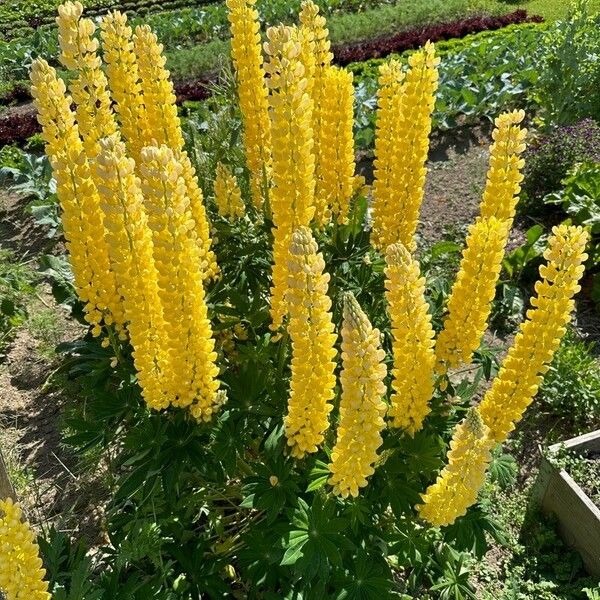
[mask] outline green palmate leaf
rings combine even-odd
[[[330,472],[327,464],[323,461],[317,460],[315,465],[309,474],[309,478],[310,482],[306,489],[306,492],[314,491],[324,486],[327,482],[330,476]]]
[[[492,456],[492,460],[489,467],[489,473],[492,481],[497,481],[501,487],[506,487],[514,483],[515,480],[518,473],[518,466],[513,456],[501,452],[501,449],[496,449]]]
[[[307,530],[292,530],[289,534],[286,540],[285,552],[280,564],[283,565],[294,565],[299,559],[303,555],[302,550],[305,545],[309,540],[309,536]]]

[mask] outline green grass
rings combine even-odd
[[[529,14],[533,14],[540,15],[548,21],[553,21],[566,17],[570,5],[569,0],[483,0],[483,3],[490,12],[506,12],[517,9],[526,9]],[[600,12],[600,0],[589,0],[589,9],[590,13],[595,13]]]

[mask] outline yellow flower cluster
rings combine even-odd
[[[440,374],[445,374],[448,369],[470,362],[473,353],[479,346],[486,327],[497,282],[500,273],[510,222],[491,218],[480,218],[470,227],[458,274],[448,301],[448,314],[444,322],[444,326],[438,337],[435,350],[438,363],[436,368]]]
[[[285,296],[288,274],[287,268],[291,235],[298,227],[310,225],[314,211],[314,167],[311,101],[306,91],[307,81],[300,58],[301,46],[297,30],[282,25],[268,29],[265,49],[269,59],[265,66],[268,75],[269,99],[271,110],[272,160],[272,176],[273,186],[270,193],[270,202],[274,227],[273,267],[271,297],[272,328],[276,330],[281,326],[286,313]]]
[[[519,157],[525,149],[525,141],[527,130],[518,126],[524,118],[524,110],[515,111],[501,114],[495,121],[495,128],[492,135],[494,141],[490,148],[490,161],[486,184],[481,205],[481,216],[487,218],[492,216],[502,220],[511,220],[514,216],[519,193],[521,188],[519,184],[523,179],[521,171],[524,166],[524,160]]]
[[[232,221],[243,217],[245,213],[245,207],[242,199],[241,192],[235,177],[231,172],[229,168],[221,163],[218,163],[216,170],[216,176],[214,184],[215,201],[219,215]]]
[[[7,600],[50,600],[51,596],[48,592],[48,584],[44,581],[45,571],[42,567],[42,561],[39,555],[39,548],[35,540],[34,534],[27,523],[22,520],[22,509],[9,498],[0,501],[0,590],[5,596]]]
[[[393,394],[391,398],[389,414],[392,419],[392,426],[402,428],[411,436],[422,428],[424,419],[430,411],[429,402],[433,394],[435,357],[433,349],[434,343],[434,334],[427,302],[425,298],[425,278],[421,277],[419,264],[401,243],[389,245],[386,252],[385,285],[391,325],[393,358],[392,383]]]
[[[63,211],[63,222],[78,293],[86,304],[87,316],[96,336],[103,325],[115,325],[121,339],[129,338],[133,347],[133,358],[143,396],[150,408],[162,409],[172,405],[186,408],[199,420],[208,420],[224,399],[217,376],[216,356],[202,280],[217,273],[202,194],[193,167],[186,152],[172,86],[158,39],[147,27],[138,27],[134,36],[125,16],[115,11],[104,18],[101,25],[106,76],[100,59],[92,21],[81,19],[82,7],[77,3],[67,3],[59,9],[58,25],[63,64],[76,72],[71,83],[77,105],[74,115],[65,86],[44,60],[35,61],[32,68],[32,88]]]
[[[367,485],[367,478],[374,473],[374,465],[377,459],[377,451],[382,442],[381,432],[385,426],[384,417],[387,405],[382,401],[386,388],[384,381],[387,370],[384,363],[385,353],[381,347],[379,329],[374,329],[353,295],[349,292],[344,299],[342,338],[342,369],[340,377],[342,390],[337,438],[331,457],[329,484],[333,486],[333,492],[345,498],[349,496],[358,497],[359,489]]]
[[[485,480],[485,473],[491,457],[491,450],[495,444],[489,436],[489,432],[476,408],[471,408],[462,422],[454,430],[447,457],[447,464],[439,475],[435,483],[430,486],[422,496],[423,504],[417,506],[421,518],[435,526],[443,526],[451,524],[459,517],[464,515],[469,507],[476,501],[478,493]]]
[[[320,107],[320,142],[318,159],[322,165],[327,165],[327,168],[321,168],[317,182],[317,190],[315,196],[319,200],[316,204],[321,217],[315,215],[315,220],[321,225],[328,221],[332,213],[339,223],[346,223],[348,215],[350,200],[354,192],[355,180],[355,166],[353,129],[354,119],[353,107],[354,97],[353,78],[350,72],[334,67],[326,69],[322,84],[323,90]]]
[[[322,226],[329,221],[331,215],[328,205],[328,193],[331,189],[332,179],[335,180],[335,168],[329,163],[323,153],[328,149],[327,144],[331,142],[331,127],[339,127],[330,120],[326,120],[326,112],[331,109],[330,98],[326,95],[332,88],[326,89],[326,80],[332,61],[333,55],[330,50],[329,32],[326,26],[326,20],[319,12],[319,7],[311,0],[303,0],[299,17],[301,25],[300,30],[305,41],[302,54],[302,61],[307,69],[306,77],[308,81],[307,90],[313,102],[312,124],[314,139],[315,171],[316,180],[315,197],[315,212],[314,219],[317,226]],[[341,113],[343,107],[339,107],[340,114],[347,118],[347,112]],[[344,178],[345,171],[339,177]],[[329,86],[333,85],[330,80]]]
[[[267,99],[268,93],[261,49],[261,37],[259,31],[258,13],[254,7],[257,0],[226,0],[231,30],[231,53],[237,76],[239,102],[244,128],[244,141],[247,164],[251,174],[251,186],[253,202],[258,209],[262,206],[264,199],[268,198],[268,189],[271,165],[271,138]]]
[[[202,191],[195,176],[195,172],[188,155],[184,148],[184,139],[176,105],[176,98],[172,83],[169,78],[169,71],[165,68],[166,60],[163,54],[163,46],[159,44],[156,36],[148,26],[138,26],[136,30],[133,40],[147,120],[152,129],[146,133],[147,137],[144,146],[165,145],[169,147],[183,168],[183,176],[189,201],[186,211],[195,224],[188,232],[196,241],[200,252],[201,273],[205,279],[216,277],[219,271],[214,253],[211,249],[212,241]]]
[[[165,379],[169,364],[169,348],[165,341],[165,326],[159,293],[158,277],[153,257],[152,235],[148,225],[141,188],[134,171],[135,165],[133,160],[127,157],[124,144],[116,134],[100,142],[101,150],[96,162],[97,179],[103,183],[98,188],[101,198],[105,217],[106,239],[111,255],[111,267],[116,277],[123,300],[127,329],[133,348],[134,363],[144,399],[151,408],[158,409],[166,408],[171,402],[165,386]]]
[[[289,307],[288,331],[292,344],[291,378],[288,405],[288,413],[284,420],[286,437],[292,456],[300,459],[308,453],[316,452],[329,425],[328,416],[332,408],[331,402],[336,384],[334,359],[336,338],[331,312],[331,301],[327,295],[329,275],[323,272],[325,264],[308,227],[300,227],[292,234],[290,243],[286,300]]]
[[[42,135],[46,143],[46,152],[52,166],[62,213],[63,226],[78,295],[85,304],[86,319],[93,327],[93,335],[100,335],[102,321],[109,324],[114,320],[118,325],[124,322],[123,312],[114,274],[111,269],[107,246],[104,237],[103,216],[98,195],[71,107],[72,101],[63,82],[45,60],[39,59],[34,62],[31,70],[32,94],[42,129]]]
[[[219,384],[217,377],[219,370],[215,362],[218,354],[214,351],[215,343],[208,318],[201,272],[197,267],[200,262],[199,249],[188,233],[196,225],[189,215],[188,207],[189,203],[182,165],[178,162],[170,148],[163,145],[159,147],[145,147],[142,151],[140,170],[142,181],[141,187],[148,216],[148,226],[152,233],[154,261],[158,277],[158,291],[162,306],[165,330],[160,342],[168,349],[168,369],[164,375],[166,395],[174,406],[189,407],[190,411],[197,419],[208,421],[222,401],[222,397],[218,394]]]
[[[127,146],[128,154],[134,159],[135,163],[139,165],[141,150],[145,142],[149,139],[151,126],[148,122],[141,86],[138,67],[132,39],[132,30],[127,24],[127,16],[117,11],[108,13],[102,20],[101,27],[102,48],[111,95],[119,121],[120,132]]]
[[[56,20],[58,27],[58,37],[61,50],[61,62],[66,68],[76,72],[76,77],[69,82],[69,89],[76,106],[76,115],[79,133],[83,140],[86,156],[93,157],[99,153],[99,140],[116,132],[117,125],[112,111],[107,79],[101,67],[101,60],[98,54],[98,40],[93,37],[96,27],[91,19],[80,19],[84,8],[80,2],[68,2],[58,7],[59,15]]]
[[[481,403],[480,409],[483,420],[490,429],[494,440],[501,443],[513,429],[534,397],[564,333],[574,305],[573,296],[580,290],[579,281],[584,271],[585,249],[588,237],[586,231],[579,227],[562,225],[555,227],[547,249],[544,254],[547,264],[540,267],[540,279],[535,286],[536,295],[531,300],[532,308],[527,311],[527,320],[523,322],[512,346],[503,362],[499,373]]]
[[[429,136],[438,78],[437,66],[440,60],[435,57],[434,45],[428,42],[424,47],[409,57],[409,69],[403,78],[399,63],[393,60],[380,68],[380,87],[378,101],[377,127],[375,144],[376,158],[374,162],[373,207],[373,224],[372,239],[376,248],[384,249],[392,243],[401,242],[412,252],[415,245],[414,238],[423,194],[426,171],[425,163],[429,146]]]

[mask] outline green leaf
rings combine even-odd
[[[283,557],[280,563],[281,566],[290,565],[294,565],[303,554],[302,550],[309,538],[308,532],[305,530],[294,530],[289,533],[287,541],[286,549]]]

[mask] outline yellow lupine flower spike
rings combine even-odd
[[[437,370],[441,374],[445,374],[447,370],[470,362],[474,351],[479,347],[482,337],[485,332],[498,278],[500,274],[509,227],[509,222],[491,218],[478,218],[476,222],[470,226],[459,270],[448,301],[448,314],[436,343]]]
[[[397,120],[400,113],[401,90],[405,74],[399,61],[392,59],[380,65],[377,95],[377,110],[375,142],[374,179],[372,186],[372,193],[381,210],[394,202],[394,182],[396,163],[397,142],[396,137]],[[372,226],[371,241],[374,246],[383,247],[383,242],[379,243],[380,233],[375,230],[375,224],[373,216],[371,216]],[[383,224],[383,214],[379,214],[377,218],[380,228]],[[390,243],[398,242],[394,240]]]
[[[337,439],[331,455],[329,484],[333,486],[333,492],[345,498],[349,496],[358,497],[359,489],[367,485],[367,478],[374,473],[374,465],[378,457],[377,452],[382,443],[381,432],[385,426],[384,417],[387,408],[382,399],[386,391],[384,380],[387,370],[384,363],[385,353],[382,349],[379,330],[373,328],[367,317],[352,294],[347,294],[344,299],[342,335],[342,371],[340,377],[342,389]]]
[[[111,269],[99,198],[85,154],[84,149],[71,107],[72,99],[67,93],[64,82],[58,78],[56,72],[45,60],[35,59],[31,71],[32,93],[48,155],[56,182],[58,196],[62,212],[62,222],[77,292],[80,299],[85,303],[86,319],[92,326],[93,335],[100,335],[102,320],[109,325],[113,320],[119,324],[124,322],[123,310],[114,275]]]
[[[169,397],[174,406],[187,407],[198,420],[208,421],[223,401],[223,397],[219,393],[218,368],[216,364],[217,355],[207,310],[201,272],[197,268],[199,261],[199,250],[195,242],[187,233],[195,225],[188,213],[189,200],[187,196],[183,168],[170,148],[164,145],[160,147],[147,147],[142,150],[142,162],[139,170],[142,177],[142,187],[149,226],[153,236],[154,258],[159,280],[159,296],[162,302],[165,327],[165,342],[169,348],[169,368],[165,378]]]
[[[476,502],[479,491],[484,483],[486,470],[491,458],[491,450],[496,443],[489,436],[489,429],[485,426],[479,413],[476,408],[471,408],[462,422],[454,430],[447,457],[447,464],[440,473],[435,483],[430,486],[422,496],[423,504],[416,507],[421,517],[435,527],[451,525],[458,517],[465,515],[468,508]]]
[[[116,134],[100,141],[101,151],[97,159],[97,179],[103,181],[99,189],[106,218],[107,239],[111,256],[111,265],[117,277],[120,292],[123,297],[127,328],[133,349],[133,358],[143,398],[150,407],[157,410],[165,408],[170,404],[172,398],[168,395],[165,382],[170,350],[165,334],[165,325],[159,292],[158,276],[153,257],[152,235],[147,223],[140,183],[134,172],[135,166],[133,159],[127,157],[124,144]]]
[[[99,140],[116,132],[117,126],[111,107],[111,99],[108,90],[108,84],[98,52],[98,41],[93,36],[97,27],[91,19],[80,19],[84,8],[80,2],[67,2],[57,8],[59,15],[56,20],[58,27],[58,37],[61,50],[60,60],[66,68],[76,72],[76,77],[69,82],[69,89],[76,105],[77,124],[88,158],[95,157],[99,151]]]
[[[51,596],[48,592],[48,584],[44,579],[46,573],[39,555],[39,548],[35,540],[35,536],[28,523],[23,521],[22,511],[18,504],[14,503],[11,498],[0,500],[0,590],[7,600],[50,600]]]
[[[293,231],[299,227],[309,225],[314,212],[314,166],[311,100],[306,92],[307,81],[304,75],[304,68],[300,60],[301,47],[297,30],[283,26],[268,28],[265,49],[270,60],[264,66],[269,75],[268,83],[270,90],[272,149],[272,173],[273,187],[270,193],[270,201],[274,226],[273,233],[274,238],[271,301],[272,328],[276,331],[282,324],[286,312],[285,295],[290,238]]]
[[[340,224],[346,223],[348,217],[350,201],[354,193],[355,181],[355,163],[353,129],[354,118],[353,109],[354,97],[353,76],[349,71],[330,66],[325,72],[323,83],[323,94],[320,107],[322,128],[321,133],[320,160],[328,167],[321,171],[319,187],[315,197],[321,195],[316,207],[322,218],[315,216],[315,220],[322,225],[326,223],[332,213]]]
[[[243,217],[245,213],[245,207],[242,198],[239,186],[235,177],[231,172],[229,168],[221,163],[218,163],[216,170],[216,176],[214,184],[215,201],[219,215],[231,221]]]
[[[574,306],[573,296],[580,290],[579,281],[584,271],[584,263],[587,258],[584,250],[589,236],[581,227],[561,225],[553,228],[553,234],[544,255],[547,263],[540,267],[540,277],[535,286],[536,295],[531,300],[532,308],[527,311],[527,318],[522,324],[496,378],[481,403],[480,410],[485,423],[490,428],[492,437],[498,442],[504,441],[533,399],[559,345]]]
[[[301,458],[308,453],[316,452],[329,425],[328,416],[333,407],[331,403],[336,382],[334,371],[335,344],[337,338],[332,320],[331,301],[327,295],[329,275],[323,272],[326,264],[308,227],[299,227],[291,237],[286,297],[289,308],[288,330],[292,345],[290,393],[288,403],[288,413],[284,420],[286,438],[292,457]]]
[[[136,56],[147,121],[152,127],[146,133],[145,146],[165,144],[172,150],[176,159],[181,163],[189,200],[189,204],[186,209],[196,224],[188,233],[197,241],[201,258],[200,269],[204,279],[214,278],[219,271],[215,255],[211,248],[212,240],[203,195],[190,159],[184,148],[184,139],[177,110],[176,99],[169,71],[165,68],[166,60],[163,54],[163,47],[148,26],[138,26],[133,37],[133,43]]]
[[[323,226],[330,220],[331,214],[328,205],[327,189],[325,180],[334,170],[323,153],[327,150],[327,144],[331,142],[331,137],[328,138],[329,129],[332,125],[331,121],[325,121],[325,108],[324,103],[328,101],[327,92],[325,88],[325,80],[326,74],[332,63],[333,55],[330,50],[329,32],[326,26],[326,20],[319,12],[319,7],[311,0],[303,0],[299,17],[301,25],[300,30],[307,43],[303,44],[302,63],[310,70],[306,75],[308,81],[307,90],[313,102],[312,122],[314,141],[315,169],[316,180],[315,197],[315,210],[314,221],[319,226]]]
[[[244,131],[244,143],[248,168],[251,174],[251,188],[253,204],[260,209],[267,195],[271,169],[271,136],[267,97],[268,97],[259,29],[258,13],[255,8],[256,0],[225,0],[229,11],[228,18],[231,28],[231,53],[236,72],[238,87],[238,96]]]
[[[424,47],[409,57],[409,68],[399,90],[396,84],[388,88],[387,93],[400,95],[399,99],[393,99],[392,104],[397,111],[382,111],[378,116],[383,122],[377,133],[378,139],[390,130],[391,136],[387,143],[376,145],[375,178],[373,190],[373,244],[380,249],[385,249],[390,243],[401,242],[412,252],[415,247],[414,235],[417,227],[419,212],[423,197],[426,172],[425,162],[427,158],[432,115],[438,81],[437,66],[440,60],[435,57],[434,45],[428,42]],[[382,84],[386,87],[385,69],[382,74]],[[392,66],[392,72],[400,67]],[[391,123],[385,122],[391,118]]]
[[[427,302],[425,298],[425,278],[421,276],[419,264],[410,254],[404,246],[399,243],[388,246],[386,253],[385,283],[388,308],[391,324],[393,360],[392,381],[393,393],[390,400],[389,414],[392,419],[391,426],[402,428],[411,436],[421,429],[425,418],[431,410],[429,405],[434,389],[434,378],[435,356],[433,349],[434,345],[434,332]]]
[[[481,205],[481,216],[485,218],[493,216],[502,220],[513,219],[520,189],[520,182],[524,179],[521,171],[524,166],[524,160],[518,157],[525,151],[525,141],[527,130],[518,126],[523,120],[525,114],[523,110],[516,110],[511,112],[501,114],[495,121],[495,128],[492,135],[494,141],[490,148],[490,158],[486,184]]]
[[[105,63],[111,97],[114,102],[119,121],[121,134],[126,144],[129,155],[139,164],[141,150],[147,142],[151,125],[148,121],[141,86],[137,62],[132,39],[132,30],[127,24],[127,16],[117,11],[109,13],[102,18],[101,25],[102,50]]]

